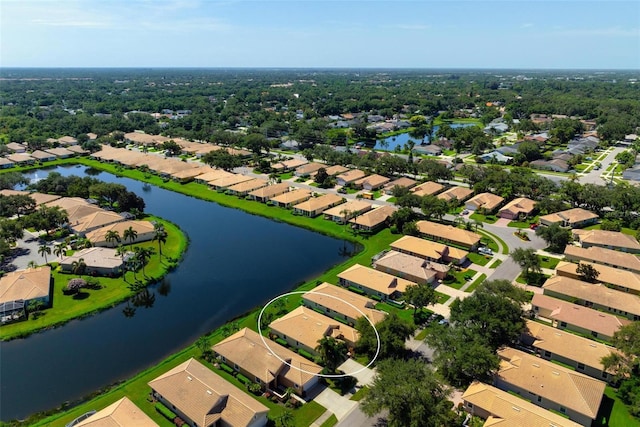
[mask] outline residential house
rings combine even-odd
[[[373,174],[360,179],[354,182],[353,185],[357,188],[361,188],[367,191],[374,191],[382,187],[386,184],[390,182],[390,179],[381,175]]]
[[[73,155],[84,155],[89,153],[90,152],[77,145],[74,145],[63,148],[75,154]],[[50,151],[52,150],[48,150],[46,151]]]
[[[62,197],[45,203],[44,205],[48,207],[58,207],[67,212],[68,224],[77,224],[84,217],[90,214],[103,211],[103,209],[96,205],[92,204],[81,198],[73,197]]]
[[[467,261],[468,252],[454,247],[450,247],[441,243],[435,242],[412,236],[403,236],[389,245],[395,251],[413,256],[436,263],[445,264],[452,262],[459,265]]]
[[[632,323],[629,320],[613,315],[542,294],[534,294],[532,301],[532,310],[538,319],[547,320],[556,328],[574,331],[586,336],[592,336],[604,341],[611,341],[613,335],[620,327]]]
[[[49,304],[52,287],[51,274],[51,269],[48,265],[35,268],[29,268],[6,273],[4,276],[0,277],[0,303],[8,303],[20,301],[27,307],[31,301],[38,301],[46,305]]]
[[[535,209],[536,203],[535,201],[530,199],[520,197],[522,198],[517,198],[508,203],[498,211],[498,217],[515,220],[528,217],[532,215]]]
[[[128,398],[125,396],[117,401],[78,423],[74,424],[74,427],[111,427],[125,426],[148,427],[158,427],[158,424],[155,422]]]
[[[607,266],[595,264],[583,261],[580,264],[588,265],[592,267],[599,273],[595,280],[599,283],[604,284],[613,289],[632,294],[640,295],[640,275],[636,273]],[[556,275],[563,276],[581,280],[583,276],[577,272],[578,264],[565,261],[561,261],[556,268]]]
[[[497,150],[496,150],[477,156],[477,157],[486,163],[510,163],[513,159],[513,157],[507,156],[503,154]]]
[[[266,186],[248,193],[248,197],[253,200],[265,203],[274,197],[285,193],[289,191],[289,184],[285,182]]]
[[[69,223],[69,227],[76,233],[83,235],[99,228],[118,222],[124,221],[126,219],[121,215],[114,212],[104,210],[100,210],[89,214],[79,219],[77,222]]]
[[[213,427],[222,426],[245,427],[261,427],[267,424],[268,408],[248,395],[245,391],[238,389],[195,359],[190,359],[154,379],[148,383],[152,390],[153,396],[173,411],[191,427]]]
[[[559,224],[564,227],[575,228],[582,228],[597,223],[599,217],[597,214],[581,208],[574,208],[567,210],[546,215],[544,215],[539,217],[539,223],[542,225],[549,226],[555,223]]]
[[[474,380],[462,395],[463,407],[470,414],[486,420],[484,426],[533,427],[580,427],[581,425],[562,416],[535,405],[529,401],[489,385]]]
[[[362,178],[367,174],[363,171],[357,169],[353,169],[343,173],[339,174],[336,178],[337,185],[342,186],[346,186],[353,183]]]
[[[269,181],[260,178],[256,178],[251,180],[242,182],[234,185],[227,188],[227,193],[241,197],[245,196],[250,192],[267,186]]]
[[[555,411],[567,416],[573,421],[586,426],[590,426],[597,416],[603,397],[606,383],[588,376],[522,351],[507,347],[498,351],[500,359],[500,367],[494,381],[497,388],[517,394],[543,408]]]
[[[309,163],[307,160],[299,159],[291,159],[287,160],[277,163],[271,165],[272,169],[279,173],[283,173],[288,172],[300,167]]]
[[[312,197],[306,201],[293,206],[293,214],[307,216],[312,218],[317,216],[328,209],[343,203],[345,199],[337,194],[328,193],[317,197]]]
[[[610,355],[617,350],[612,347],[584,337],[533,321],[526,320],[526,329],[521,336],[520,340],[524,345],[533,349],[537,355],[546,360],[556,361],[572,367],[577,371],[585,374],[593,378],[610,382],[614,380],[613,375],[605,369],[602,363],[602,358]]]
[[[586,248],[573,245],[567,245],[564,253],[566,261],[579,262],[583,261],[590,262],[595,264],[607,266],[640,274],[640,257],[629,253],[593,246]]]
[[[4,169],[11,168],[15,166],[15,163],[12,161],[4,157],[0,157],[0,169]]]
[[[603,285],[589,283],[563,276],[555,276],[548,279],[543,286],[543,294],[573,302],[587,307],[605,311],[626,317],[631,320],[640,320],[640,297],[632,294],[611,289]]]
[[[481,237],[479,234],[472,232],[448,225],[441,224],[429,221],[418,221],[416,225],[420,234],[431,240],[452,244],[463,248],[466,250],[472,251],[478,248],[480,243]]]
[[[350,200],[345,203],[324,211],[324,217],[338,223],[343,224],[349,220],[362,214],[372,209],[372,205],[366,201],[358,200]]]
[[[45,152],[49,154],[55,158],[60,158],[62,159],[72,157],[78,154],[70,149],[62,147],[57,147],[59,148],[54,148],[45,150]]]
[[[203,184],[207,184],[221,178],[231,176],[233,175],[233,173],[218,169],[214,169],[209,171],[201,173],[194,178],[195,182]]]
[[[70,273],[73,272],[75,264],[81,260],[83,260],[86,266],[85,274],[104,276],[114,276],[122,274],[125,262],[131,257],[131,254],[123,256],[116,255],[116,250],[112,248],[100,247],[91,247],[75,252],[73,255],[60,257],[58,261],[62,271]]]
[[[315,357],[319,355],[316,349],[320,340],[325,337],[331,337],[344,342],[348,347],[352,348],[355,344],[359,337],[358,333],[355,329],[351,327],[306,307],[300,306],[289,313],[273,321],[270,325],[270,332],[279,338],[286,341],[289,346],[294,348],[303,350]]]
[[[394,251],[388,251],[385,255],[378,259],[373,264],[373,268],[380,271],[402,278],[412,281],[420,285],[433,284],[437,279],[441,280],[445,278],[449,270],[448,266],[403,253]]]
[[[56,159],[55,155],[45,151],[40,150],[36,150],[30,153],[31,157],[40,162],[43,162],[52,161]]]
[[[233,174],[232,176],[225,177],[211,181],[208,183],[211,188],[219,191],[228,189],[230,187],[243,182],[253,180],[254,178],[250,176],[246,175],[237,174]]]
[[[469,188],[457,186],[454,186],[437,195],[439,199],[447,201],[457,200],[459,202],[463,202],[467,199],[473,195],[473,190]]]
[[[121,244],[134,244],[152,240],[155,235],[155,229],[153,224],[149,221],[135,220],[123,220],[123,221],[110,224],[86,233],[85,237],[91,242],[94,247],[115,247]],[[121,240],[120,242],[106,240],[107,233],[111,231],[117,233]],[[125,231],[131,228],[136,234],[135,240],[124,239]]]
[[[471,211],[476,211],[480,210],[487,213],[492,213],[503,203],[504,199],[500,196],[490,193],[480,193],[465,202],[465,208]]]
[[[421,197],[430,195],[434,195],[438,193],[444,189],[444,185],[443,185],[436,182],[428,181],[411,188],[410,191],[415,195]]]
[[[330,166],[326,168],[326,173],[327,171],[328,176],[336,176],[344,173],[348,171],[349,171],[349,169],[343,166],[339,165],[333,165],[335,166]]]
[[[367,232],[375,232],[382,228],[386,227],[388,220],[398,209],[392,206],[385,205],[366,212],[356,217],[349,220],[352,227],[360,231]]]
[[[339,286],[333,285],[325,282],[317,286],[313,290],[303,294],[302,299],[304,305],[325,315],[333,318],[344,323],[354,326],[358,318],[365,316],[373,323],[376,324],[385,318],[386,313],[375,309],[376,301],[349,291]]]
[[[23,191],[8,189],[0,190],[0,195],[4,196],[19,195],[26,195],[32,198],[37,206],[58,200],[61,196],[42,193],[36,192]]]
[[[405,291],[407,286],[415,285],[417,283],[401,278],[358,264],[357,264],[338,274],[339,281],[340,285],[368,295],[375,299],[384,301],[398,297]]]
[[[284,193],[280,195],[271,198],[270,203],[283,208],[289,208],[295,205],[305,201],[312,197],[312,193],[308,189],[297,188],[292,191]]]
[[[179,182],[184,183],[189,182],[193,180],[198,176],[202,175],[204,169],[209,169],[209,167],[206,166],[202,167],[189,167],[179,170],[170,173],[171,178]]]
[[[58,139],[58,143],[63,146],[68,146],[77,144],[78,142],[76,138],[69,136],[64,136],[59,138]]]
[[[14,142],[13,142],[6,144],[6,148],[13,153],[26,153],[26,149],[27,149],[26,145]]]
[[[244,328],[212,347],[213,352],[219,357],[221,361],[246,377],[261,385],[264,391],[270,390],[277,393],[290,387],[300,396],[305,396],[318,382],[318,374],[322,371],[322,367],[310,361],[291,350],[267,338],[248,328]]]
[[[567,162],[563,160],[559,159],[554,159],[552,160],[536,160],[529,163],[530,167],[545,170],[549,170],[557,172],[566,172],[569,170],[569,166]]]
[[[294,175],[298,177],[308,177],[317,173],[319,169],[325,168],[325,171],[327,166],[323,164],[319,163],[312,162],[301,166],[296,169]]]
[[[397,179],[390,182],[384,186],[384,192],[388,195],[392,195],[394,188],[397,187],[409,189],[415,186],[418,183],[414,180],[406,177],[402,177]]]
[[[37,160],[29,155],[30,154],[24,153],[14,153],[16,154],[12,154],[6,155],[6,158],[18,166],[33,165],[36,161]]]
[[[578,239],[582,248],[598,247],[636,254],[640,254],[640,245],[634,236],[628,235],[620,232],[601,230],[573,230],[574,239]]]
[[[429,156],[438,156],[442,154],[442,147],[438,145],[432,144],[428,145],[416,145],[412,150],[414,153],[421,154]]]
[[[146,134],[146,133],[139,131],[135,131],[133,132],[125,133],[124,137],[126,142],[136,144],[136,145],[153,146],[160,145],[165,142],[170,140],[170,138],[159,135]]]

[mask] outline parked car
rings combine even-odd
[[[478,252],[485,255],[493,255],[493,251],[490,248],[486,247],[480,247],[479,249],[478,247]]]
[[[530,229],[535,231],[538,227],[539,225],[536,223],[531,223],[529,227]]]

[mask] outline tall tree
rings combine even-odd
[[[418,310],[428,306],[437,303],[438,297],[434,289],[430,285],[420,284],[421,285],[408,286],[405,291],[404,296],[405,300],[412,304],[414,307],[414,316]]]
[[[600,273],[593,265],[585,263],[579,263],[576,268],[576,272],[580,277],[583,280],[590,283],[595,283]]]
[[[168,236],[168,234],[163,225],[155,222],[154,227],[154,235],[153,240],[157,241],[158,243],[159,256],[162,258],[162,245],[166,243]]]
[[[118,244],[121,242],[121,238],[118,231],[116,230],[108,230],[105,234],[105,241],[109,244],[114,243]]]
[[[430,367],[422,361],[414,360],[383,360],[378,364],[376,376],[367,394],[361,402],[361,410],[370,417],[384,410],[389,412],[387,421],[389,427],[432,427],[453,426],[454,414],[451,410],[453,405],[448,399],[450,391],[442,385]]]
[[[346,358],[348,350],[345,343],[330,336],[325,336],[318,341],[318,344],[315,350],[319,353],[322,362],[326,368],[331,373],[335,373],[337,368]]]
[[[571,231],[562,227],[557,222],[549,226],[541,226],[536,229],[536,234],[546,241],[549,246],[549,251],[556,253],[563,253],[566,246],[571,241]]]
[[[141,267],[143,275],[145,275],[145,267],[151,257],[155,252],[152,248],[137,246],[134,250],[134,256],[139,263]]]
[[[39,254],[44,257],[45,261],[45,263],[48,263],[47,259],[47,255],[50,255],[52,251],[51,252],[51,247],[45,243],[39,246],[38,251]]]
[[[510,257],[522,268],[525,279],[529,279],[532,273],[536,274],[540,274],[542,272],[541,267],[541,263],[534,249],[530,248],[516,248],[511,252]]]
[[[136,230],[131,226],[130,225],[123,233],[123,238],[126,242],[128,240],[130,243],[130,248],[132,247],[133,243],[137,238],[138,234]]]

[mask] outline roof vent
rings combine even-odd
[[[520,412],[520,408],[516,407],[517,406],[512,406],[512,409],[518,412]]]
[[[205,391],[208,393],[206,394],[212,395],[212,391],[210,390]]]
[[[537,368],[541,367],[540,366],[539,364],[535,363],[534,363],[531,365]]]
[[[187,380],[192,381],[192,377],[191,376],[187,376]]]
[[[561,375],[560,374],[560,373],[556,371],[552,371],[553,374],[557,376]]]
[[[595,343],[590,343],[589,345],[594,348],[596,348],[597,347]]]

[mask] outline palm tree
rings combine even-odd
[[[476,232],[478,229],[478,227],[483,228],[484,228],[483,222],[477,219],[474,219],[473,221],[473,225]]]
[[[323,363],[329,372],[334,373],[337,367],[345,358],[347,351],[346,344],[342,341],[337,340],[330,336],[325,336],[318,341],[318,345],[315,350],[318,352]]]
[[[72,271],[74,274],[78,274],[80,278],[85,271],[87,266],[83,258],[78,259],[80,260],[74,261],[73,260],[71,267]]]
[[[118,230],[110,230],[106,232],[105,237],[105,241],[109,244],[113,243],[114,242],[118,244],[122,241],[121,240]]]
[[[289,427],[293,425],[294,418],[292,413],[291,410],[286,410],[281,413],[281,414],[277,419],[279,427]]]
[[[135,254],[134,256],[136,260],[140,263],[142,270],[143,275],[145,275],[144,267],[151,257],[155,252],[152,248],[140,247],[136,247],[135,250]]]
[[[59,243],[55,245],[53,251],[54,255],[62,259],[62,257],[65,253],[66,255],[66,245],[62,243]]]
[[[165,244],[167,240],[168,236],[168,234],[162,225],[163,224],[155,224],[154,227],[154,231],[155,233],[153,239],[154,241],[155,239],[158,243],[159,253],[160,259],[162,256],[162,244]]]
[[[131,226],[128,229],[124,230],[123,235],[124,241],[128,240],[130,243],[130,247],[132,247],[133,243],[136,239],[138,234],[136,230]]]
[[[44,244],[39,246],[38,251],[39,254],[44,257],[45,263],[49,262],[47,260],[47,255],[50,255],[51,253],[51,247],[46,244]]]

